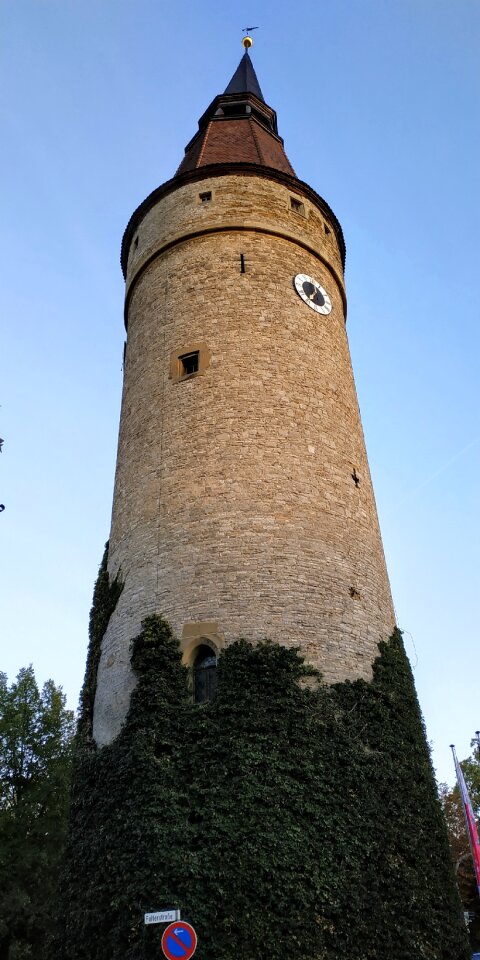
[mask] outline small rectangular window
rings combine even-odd
[[[190,342],[177,347],[170,355],[169,377],[174,383],[178,383],[190,378],[195,378],[204,374],[210,364],[211,354],[206,343]]]
[[[179,367],[179,377],[186,377],[198,372],[199,366],[199,351],[193,351],[193,352],[182,355],[178,357]]]
[[[305,217],[305,209],[304,205],[301,201],[294,197],[290,197],[290,206],[293,211]]]
[[[205,203],[211,201],[212,197],[212,193],[211,191],[207,191],[199,194],[199,198],[202,203]]]

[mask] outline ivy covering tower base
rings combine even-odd
[[[143,913],[177,906],[198,931],[200,960],[260,960],[267,947],[270,960],[387,960],[468,960],[465,930],[449,857],[446,831],[438,800],[412,677],[399,632],[380,645],[372,679],[326,686],[293,649],[266,642],[256,646],[238,640],[220,655],[218,695],[208,704],[194,705],[178,645],[165,621],[150,615],[133,644],[132,662],[137,678],[126,723],[115,741],[98,751],[80,723],[72,804],[72,821],[64,890],[63,956],[68,960],[158,960],[162,927],[144,925]]]

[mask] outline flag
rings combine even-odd
[[[475,873],[478,891],[480,895],[480,842],[475,819],[470,799],[462,770],[457,758],[454,745],[451,747],[453,754],[458,785],[463,805]]]

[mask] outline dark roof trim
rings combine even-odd
[[[123,273],[125,278],[130,244],[137,229],[143,218],[160,199],[185,184],[197,182],[208,178],[238,174],[261,177],[275,181],[301,194],[316,206],[327,218],[332,226],[339,246],[343,267],[345,267],[346,248],[341,226],[335,215],[329,206],[309,185],[290,175],[270,167],[252,163],[227,163],[206,165],[186,172],[174,177],[157,188],[142,202],[132,215],[127,226],[122,240],[121,251],[121,264]]]
[[[214,226],[189,233],[168,242],[153,252],[141,265],[133,277],[126,293],[124,312],[124,321],[126,330],[128,330],[128,312],[131,298],[139,280],[151,264],[153,262],[167,251],[177,246],[202,237],[218,233],[231,233],[246,232],[278,237],[296,246],[304,249],[326,266],[337,282],[344,307],[344,317],[346,323],[347,311],[347,302],[344,281],[329,260],[322,256],[315,248],[284,232],[260,227],[237,225],[231,225],[223,227]]]
[[[220,95],[216,96],[199,119],[198,124],[198,129],[185,148],[186,153],[213,117],[215,120],[224,119],[231,119],[228,117],[223,118],[216,116],[217,109],[226,103],[244,102],[247,100],[253,107],[257,107],[260,113],[269,118],[272,128],[271,132],[283,143],[283,139],[278,135],[277,119],[276,112],[263,101],[251,93],[242,93],[244,94],[231,95],[226,99],[226,95]]]

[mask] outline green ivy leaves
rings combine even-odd
[[[99,751],[79,742],[72,805],[72,826],[65,886],[65,957],[69,960],[149,960],[158,957],[162,927],[144,927],[143,912],[175,907],[197,928],[200,960],[255,960],[266,953],[272,959],[348,960],[466,960],[465,932],[449,858],[449,852],[412,679],[399,632],[381,646],[372,682],[356,681],[326,687],[294,650],[266,642],[253,647],[240,639],[220,655],[218,694],[209,704],[192,704],[186,670],[168,624],[154,616],[147,618],[132,648],[132,664],[138,678],[126,723],[116,741]],[[108,594],[102,593],[102,610],[108,610]]]

